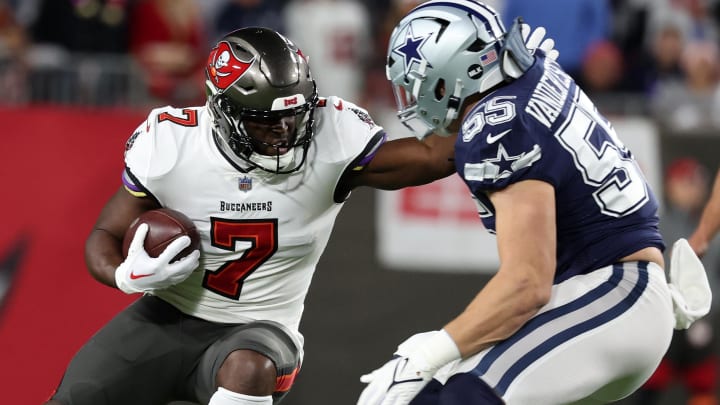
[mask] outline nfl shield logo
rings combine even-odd
[[[246,176],[245,176],[238,179],[238,184],[239,190],[246,192],[251,190],[252,188],[252,179]]]

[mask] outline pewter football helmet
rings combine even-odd
[[[386,73],[394,88],[399,118],[418,138],[423,138],[432,132],[446,136],[450,135],[447,127],[461,114],[466,98],[472,95],[486,92],[504,80],[499,61],[506,31],[497,12],[489,6],[472,0],[428,1],[418,6],[399,22],[391,35],[387,58]]]
[[[290,40],[270,29],[258,27],[251,27],[237,30],[223,37],[211,51],[206,68],[206,86],[209,110],[213,120],[216,140],[227,157],[234,160],[238,158],[252,166],[274,173],[288,173],[298,170],[305,161],[309,145],[313,135],[313,113],[318,100],[315,82],[312,78],[306,58]],[[287,153],[280,153],[278,147],[275,156],[269,156],[258,153],[253,145],[253,140],[244,128],[243,119],[273,120],[294,115],[296,124],[296,133],[290,144],[284,146],[290,149]]]

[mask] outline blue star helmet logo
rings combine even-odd
[[[423,37],[415,37],[412,31],[412,26],[410,26],[406,33],[405,42],[397,47],[393,48],[393,52],[403,57],[404,65],[404,71],[406,75],[409,73],[413,63],[421,64],[423,60],[427,60],[421,51],[421,48],[431,35],[430,33]],[[432,66],[428,61],[427,66],[432,68]]]

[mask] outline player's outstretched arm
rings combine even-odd
[[[689,243],[698,256],[703,256],[706,252],[709,244],[720,230],[720,170],[718,170],[714,183],[710,197],[703,210],[698,226],[688,240]]]
[[[376,155],[363,171],[343,180],[348,182],[350,189],[360,186],[368,186],[381,189],[394,189],[425,184],[448,176],[455,172],[454,159],[454,147],[456,135],[445,137],[437,135],[431,135],[420,141],[413,138],[402,138],[387,142],[379,148]],[[503,74],[509,77],[518,78],[530,67],[535,49],[541,49],[549,59],[556,59],[560,53],[554,48],[554,40],[546,36],[545,27],[532,27],[518,19],[508,34],[508,43],[503,50]],[[450,129],[458,130],[459,126],[458,119]],[[526,60],[524,65],[519,60]]]
[[[449,176],[455,172],[454,159],[454,150],[455,136],[445,137],[431,135],[421,141],[413,137],[401,138],[386,142],[379,147],[374,157],[361,172],[350,175],[345,181],[349,182],[351,188],[365,186],[388,190],[425,184]]]

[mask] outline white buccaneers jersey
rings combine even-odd
[[[304,302],[316,265],[328,241],[335,219],[349,193],[338,184],[342,174],[362,168],[385,139],[384,130],[376,125],[365,111],[346,101],[333,97],[321,100],[315,111],[315,132],[306,161],[299,171],[289,174],[273,174],[257,169],[247,169],[231,158],[213,134],[211,118],[206,106],[180,109],[165,107],[154,110],[127,142],[125,158],[126,169],[123,178],[126,188],[135,195],[155,198],[162,206],[183,212],[193,220],[201,236],[201,266],[183,283],[153,293],[187,314],[215,322],[241,323],[253,320],[272,320],[283,324],[297,333]]]

